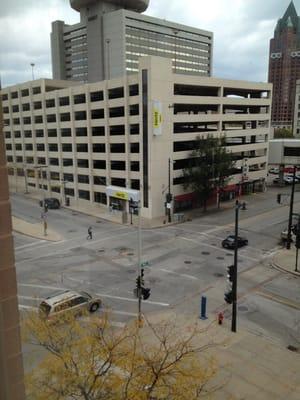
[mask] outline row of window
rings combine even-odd
[[[124,98],[124,87],[118,87],[109,89],[108,90],[108,99]],[[101,101],[105,98],[102,90],[98,91],[92,92],[90,94],[90,102]],[[73,104],[82,104],[87,102],[86,94],[82,93],[73,96]],[[137,96],[139,93],[139,88],[138,84],[129,85],[129,96]],[[59,105],[62,106],[70,105],[70,96],[59,97]],[[55,99],[47,99],[45,103],[46,108],[55,107]],[[20,92],[22,97],[29,96],[29,89],[22,89]],[[19,91],[15,91],[10,93],[11,99],[15,99],[19,97]],[[32,93],[35,94],[41,93],[41,87],[36,88],[32,87]],[[8,95],[9,94],[5,93],[1,96],[3,101],[8,100]],[[37,108],[39,103],[40,103],[40,108],[42,108],[41,102],[35,102],[37,103]]]
[[[24,130],[24,134],[19,130],[14,131],[13,134],[14,138],[23,138],[21,137],[29,138],[34,137],[38,138],[43,137],[46,135],[49,137],[58,137],[56,136],[65,137],[72,137],[72,132],[71,128],[62,128],[58,130],[55,128],[52,129],[48,129],[46,132],[42,129],[38,129],[34,131],[30,130]],[[125,125],[114,125],[109,128],[109,135],[125,135]],[[91,136],[105,136],[105,126],[95,126],[91,128]],[[76,127],[74,134],[77,137],[82,137],[88,136],[88,131],[87,127]],[[130,135],[139,135],[139,124],[130,124],[129,129]],[[5,133],[5,137],[8,139],[12,137],[12,133],[8,131]]]
[[[110,145],[110,153],[126,153],[126,147],[124,143],[115,143]],[[92,146],[92,153],[106,153],[106,147],[105,143],[93,143]],[[88,144],[84,143],[77,143],[76,146],[76,152],[89,152]],[[73,145],[70,143],[61,143],[61,152],[73,152]],[[135,143],[130,143],[130,153],[139,153],[139,142]],[[48,143],[48,151],[53,152],[58,152],[58,143]],[[36,151],[45,151],[46,147],[44,143],[36,143]],[[26,143],[23,148],[28,151],[33,151],[33,143]],[[21,143],[16,143],[14,147],[16,151],[22,151],[23,147]],[[6,143],[6,150],[11,151],[13,147],[11,143]]]

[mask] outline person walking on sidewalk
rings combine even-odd
[[[92,240],[92,229],[91,225],[88,229],[88,233],[87,240]]]

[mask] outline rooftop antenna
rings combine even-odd
[[[35,64],[34,63],[30,63],[32,70],[32,80],[34,80],[34,68]]]

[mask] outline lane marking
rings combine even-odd
[[[28,309],[37,311],[39,309],[36,307],[28,306],[19,304],[19,306],[18,304],[19,309],[23,309],[27,310]]]
[[[19,246],[14,248],[15,250],[16,251],[24,249],[30,247],[36,246],[46,242],[45,240],[40,240],[40,241],[32,243],[27,244],[25,245]]]
[[[28,296],[18,295],[18,299],[19,298],[27,300],[33,300],[40,301],[44,299],[42,298],[36,297],[32,297]]]
[[[196,277],[191,275],[185,274],[181,274],[174,271],[169,270],[160,268],[161,269],[158,269],[154,268],[153,270],[157,271],[161,271],[167,273],[172,274],[183,277],[190,279],[197,280],[198,280],[200,279]]]
[[[111,309],[102,309],[101,307],[100,311],[106,312],[114,314],[124,315],[127,316],[131,316],[136,317],[137,315],[137,313],[135,313],[123,311]]]
[[[30,287],[43,289],[58,290],[68,290],[68,288],[64,287],[65,288],[50,286],[46,285],[26,284],[18,284],[18,286],[25,287]],[[132,302],[137,302],[137,299],[130,298],[100,293],[95,293],[95,295],[108,298]],[[169,307],[170,305],[169,303],[157,302],[147,300],[145,304],[159,305],[160,306]]]

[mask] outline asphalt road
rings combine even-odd
[[[48,225],[63,236],[62,242],[52,243],[15,234],[15,250],[20,310],[36,308],[41,299],[60,289],[69,288],[88,291],[101,296],[106,310],[110,310],[113,325],[122,326],[137,314],[137,301],[133,295],[137,273],[137,230],[133,227],[114,224],[66,209],[48,211]],[[225,316],[230,317],[230,307],[224,303],[224,292],[226,288],[226,267],[233,263],[233,251],[221,248],[221,240],[233,231],[234,209],[229,209],[217,212],[210,212],[206,215],[199,213],[193,220],[179,225],[143,230],[142,235],[142,260],[150,263],[145,269],[145,285],[151,288],[151,297],[143,303],[143,313],[154,313],[176,307],[179,312],[199,314],[200,295],[207,295],[208,313],[211,319],[219,310],[225,310]],[[276,192],[289,189],[270,189],[267,193],[249,196],[247,200],[247,211],[240,211],[240,235],[248,237],[249,245],[239,251],[238,308],[238,325],[287,345],[300,345],[300,279],[273,269],[270,265],[270,257],[280,249],[279,238],[281,230],[287,226],[288,206],[276,204]],[[36,202],[21,195],[12,195],[12,214],[31,222],[40,222],[40,208]],[[93,240],[86,240],[88,226],[93,226]],[[300,195],[296,193],[295,212],[300,211]]]

